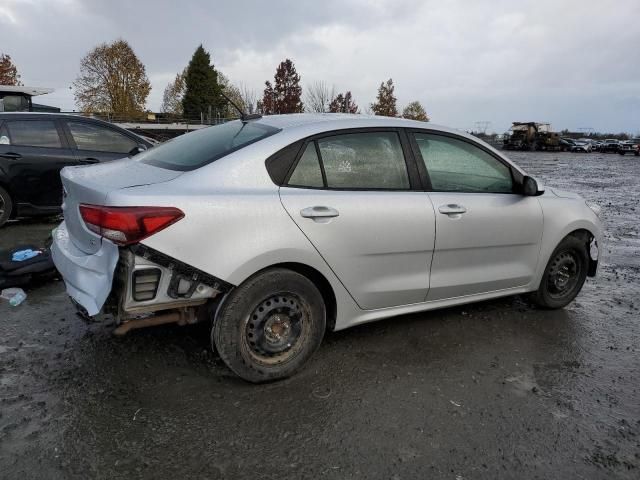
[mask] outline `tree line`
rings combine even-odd
[[[238,117],[238,113],[227,98],[247,113],[278,114],[309,112],[348,113],[361,113],[350,91],[338,92],[321,80],[307,87],[304,97],[300,76],[291,60],[287,58],[277,66],[273,81],[267,80],[261,96],[243,84],[234,84],[213,65],[210,54],[201,44],[196,49],[187,65],[164,89],[161,110],[164,114],[178,118],[201,119],[210,122],[218,118]],[[73,83],[76,106],[83,112],[106,113],[131,117],[144,115],[151,86],[145,67],[128,43],[121,38],[111,43],[103,43],[95,47],[80,60],[80,72]],[[376,100],[365,109],[365,113],[429,121],[424,107],[417,101],[411,102],[399,113],[392,78],[382,83],[378,89]],[[0,85],[18,85],[20,80],[17,69],[10,56],[2,54],[0,58]]]

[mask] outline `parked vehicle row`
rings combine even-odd
[[[0,113],[0,227],[9,219],[18,216],[50,215],[61,212],[62,188],[59,174],[61,169],[67,166],[90,164],[117,159],[136,154],[153,146],[153,142],[115,125],[99,120],[68,114],[32,113]]]
[[[562,151],[578,152],[585,153],[595,152],[608,153],[617,153],[624,155],[628,153],[637,155],[640,155],[640,138],[636,138],[629,140],[606,139],[602,141],[586,138],[575,139],[562,137],[560,140],[560,146]]]

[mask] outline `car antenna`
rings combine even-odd
[[[248,114],[229,98],[225,93],[221,91],[221,95],[237,110],[240,115],[240,118],[243,123],[245,123],[250,120],[262,118],[262,115],[258,114]]]

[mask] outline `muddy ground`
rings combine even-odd
[[[552,312],[536,310],[519,297],[427,313],[400,317],[331,334],[306,369],[291,380],[257,387],[236,379],[209,348],[208,329],[203,325],[188,327],[166,326],[134,332],[121,339],[111,336],[112,325],[86,323],[75,315],[59,281],[29,288],[27,302],[16,308],[0,302],[0,478],[174,478],[326,478],[449,479],[506,478],[565,478],[640,479],[640,159],[630,156],[558,153],[512,153],[513,158],[548,185],[573,190],[602,205],[607,229],[605,255],[597,279],[590,279],[576,301],[567,308]],[[21,221],[0,230],[0,247],[45,238],[55,223]]]

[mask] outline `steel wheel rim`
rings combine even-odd
[[[309,332],[309,310],[307,305],[296,295],[290,292],[283,292],[269,296],[258,304],[246,319],[243,326],[241,344],[245,352],[258,362],[267,365],[279,364],[292,359],[299,353]]]
[[[551,264],[547,280],[548,291],[551,297],[556,298],[561,298],[572,292],[578,284],[582,267],[580,262],[575,252],[569,251],[564,251],[556,255]]]
[[[1,194],[0,197],[0,217],[2,217],[3,216],[5,212],[5,208],[6,204],[4,199]]]

